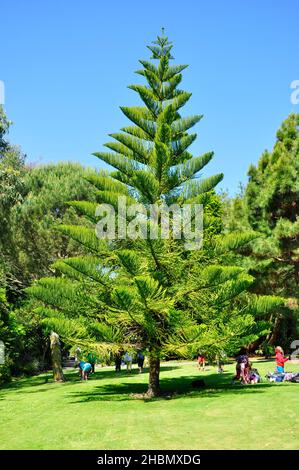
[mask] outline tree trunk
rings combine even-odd
[[[60,382],[64,381],[64,377],[62,367],[61,355],[60,342],[58,334],[53,331],[52,331],[50,335],[50,346],[52,363],[53,373],[53,378],[55,382]]]
[[[281,321],[281,317],[277,312],[273,327],[270,333],[268,334],[267,339],[268,343],[272,346],[275,345],[276,340],[279,335],[279,330]]]
[[[160,395],[160,385],[159,381],[160,367],[160,359],[158,354],[155,354],[151,353],[149,357],[149,381],[148,390],[146,394],[149,397],[155,397]]]
[[[266,338],[261,337],[257,339],[257,340],[250,344],[248,348],[249,352],[254,352],[265,342],[272,346],[276,341],[277,337],[279,333],[280,323],[280,317],[279,313],[275,312],[272,312],[268,320],[271,325],[273,325],[269,333],[267,334]],[[264,356],[267,357],[267,354]],[[275,316],[275,321],[274,319]]]
[[[41,369],[44,371],[46,371],[46,354],[48,350],[49,346],[49,342],[48,337],[45,342],[45,344],[42,350],[41,365]]]

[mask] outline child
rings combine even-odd
[[[205,365],[206,359],[204,355],[200,353],[199,352],[198,359],[198,365],[199,369],[201,368],[203,372],[205,369]]]
[[[250,384],[257,384],[259,381],[260,383],[260,376],[257,369],[252,367],[252,363],[249,363],[248,372],[248,380]]]
[[[278,345],[275,349],[276,357],[275,355],[276,365],[276,369],[278,373],[284,373],[284,365],[288,360],[288,358],[284,357],[284,353],[282,348],[279,346]]]

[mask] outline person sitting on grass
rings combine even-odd
[[[276,365],[276,369],[278,373],[284,373],[284,365],[289,359],[286,357],[284,357],[284,353],[282,348],[279,346],[278,345],[275,349],[276,356],[275,357]]]
[[[237,357],[236,362],[237,360],[236,367],[236,374],[234,378],[233,377],[233,382],[237,381],[241,381],[242,384],[246,384],[249,383],[248,377],[249,367],[249,360],[247,355],[245,354],[241,354]]]
[[[256,384],[261,381],[261,378],[259,373],[257,369],[252,367],[252,363],[250,361],[248,369],[248,382],[251,384]]]

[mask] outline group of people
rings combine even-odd
[[[133,359],[131,355],[127,352],[126,352],[123,357],[123,353],[122,351],[118,351],[115,356],[115,369],[116,373],[121,371],[121,367],[122,365],[126,365],[127,371],[130,372],[132,371],[132,365]],[[139,373],[142,373],[144,364],[145,357],[141,350],[138,350],[137,353],[136,357],[138,369],[139,369]]]
[[[252,367],[252,364],[249,360],[247,354],[241,354],[237,357],[236,370],[236,374],[234,378],[233,377],[233,382],[239,381],[244,384],[255,384],[261,381],[261,377],[257,369]],[[289,359],[288,357],[284,357],[283,349],[279,345],[275,349],[275,354],[276,370],[273,375],[278,374],[284,374],[285,370],[284,368],[285,364]]]
[[[203,353],[199,352],[198,355],[197,359],[198,361],[198,366],[199,370],[205,371],[206,361],[206,357]],[[219,374],[223,373],[223,365],[224,365],[223,361],[220,356],[221,355],[216,355],[217,371]],[[224,355],[224,353],[221,354]]]
[[[276,360],[276,369],[274,373],[269,372],[266,376],[270,382],[292,382],[299,383],[299,373],[297,372],[285,372],[285,364],[289,359],[289,357],[284,357],[284,353],[281,347],[280,348],[279,346],[275,348]]]
[[[257,369],[253,368],[252,364],[249,360],[248,355],[244,352],[237,357],[236,362],[236,373],[233,379],[233,383],[240,382],[243,384],[255,384],[261,381],[261,377]],[[79,373],[82,380],[87,380],[89,375],[95,372],[95,365],[97,361],[97,358],[95,354],[90,352],[87,356],[87,361],[81,360],[81,349],[77,348],[76,353],[77,363],[77,367],[79,367]],[[121,371],[121,366],[125,365],[128,372],[132,372],[132,365],[133,359],[129,352],[118,351],[115,356],[115,371],[117,372]],[[276,374],[284,374],[284,367],[289,358],[284,356],[283,349],[279,346],[275,347]],[[137,364],[140,374],[143,370],[145,357],[141,350],[138,350],[136,356]],[[198,367],[203,371],[205,370],[206,358],[204,354],[200,353],[198,355]],[[218,373],[223,373],[223,363],[217,358]]]
[[[237,381],[239,381],[243,384],[255,384],[261,381],[261,377],[257,369],[253,368],[252,364],[249,360],[248,356],[246,354],[242,354],[237,357],[236,368],[236,374],[233,379],[233,384]]]
[[[236,357],[236,373],[233,378],[232,383],[240,382],[243,384],[255,384],[260,382],[261,378],[260,374],[257,369],[253,367],[245,350],[244,350]],[[284,370],[285,364],[289,359],[288,357],[284,357],[283,349],[278,345],[275,349],[275,355],[276,369],[273,376],[278,375],[286,375]],[[199,352],[197,357],[198,365],[199,370],[205,371],[206,363],[206,358],[205,353]],[[217,373],[223,373],[223,362],[217,354],[216,358],[217,368]]]
[[[78,347],[76,350],[76,358],[77,362],[76,367],[80,368],[79,369],[79,376],[80,376],[82,380],[87,380],[89,375],[94,373],[95,371],[95,367],[97,360],[97,358],[95,354],[91,352],[87,354],[87,361],[82,361],[82,356],[81,349]]]
[[[76,350],[76,365],[79,369],[79,374],[82,380],[88,380],[88,375],[95,373],[95,366],[97,362],[97,358],[95,354],[90,352],[87,356],[85,361],[82,357],[82,353],[79,347]],[[132,371],[132,365],[133,359],[129,352],[118,351],[115,355],[115,368],[116,372],[121,371],[121,365],[126,365],[127,371],[130,372]],[[140,374],[143,370],[145,357],[141,350],[138,350],[136,356],[137,364]]]

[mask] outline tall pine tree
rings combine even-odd
[[[88,320],[87,328],[100,348],[141,347],[147,349],[149,358],[149,382],[147,397],[160,394],[159,372],[161,355],[168,351],[187,354],[203,346],[209,347],[221,337],[223,341],[222,349],[235,336],[235,347],[240,344],[247,328],[247,336],[260,334],[265,325],[257,326],[253,318],[256,313],[281,303],[281,299],[251,297],[245,292],[254,280],[242,269],[225,265],[226,253],[247,243],[256,237],[254,232],[224,237],[221,233],[220,210],[219,200],[213,189],[223,177],[221,173],[205,179],[199,178],[199,173],[212,158],[213,151],[194,158],[188,149],[197,136],[187,132],[201,119],[201,115],[182,117],[180,111],[192,95],[179,88],[186,65],[172,65],[172,45],[163,34],[149,47],[153,61],[141,60],[142,68],[136,72],[146,80],[146,85],[132,85],[128,87],[139,94],[143,106],[121,107],[122,112],[132,122],[119,132],[110,135],[114,140],[105,144],[109,151],[95,153],[97,157],[116,169],[109,174],[101,173],[88,179],[98,191],[98,202],[112,205],[119,219],[123,218],[127,229],[132,221],[132,215],[118,213],[119,197],[125,198],[128,208],[137,203],[148,209],[152,203],[159,208],[166,204],[204,204],[204,248],[200,250],[189,250],[184,235],[179,239],[158,237],[154,239],[137,236],[135,240],[117,232],[118,237],[112,240],[98,239],[93,228],[73,226],[58,226],[59,230],[90,250],[90,256],[61,260],[54,265],[58,277],[42,279],[28,291],[46,305],[48,318],[56,318],[55,332],[59,330],[59,322],[72,321],[74,332]],[[91,221],[97,224],[96,203],[76,201],[71,204]],[[139,220],[147,235],[152,223],[143,215]],[[241,328],[240,316],[246,315],[245,327]],[[157,226],[161,230],[161,217]]]

